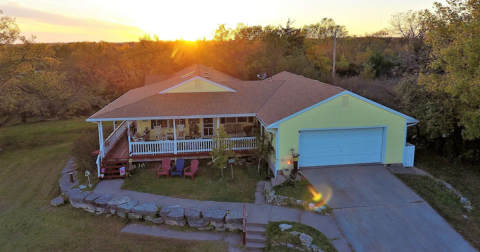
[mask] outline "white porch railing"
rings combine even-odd
[[[161,141],[133,142],[130,143],[131,149],[131,155],[144,155],[167,154],[187,153],[191,153],[208,152],[212,150],[213,140],[211,139],[191,139],[193,140]],[[228,141],[231,141],[233,150],[248,150],[257,148],[256,140],[255,137],[243,137],[241,138],[232,138]],[[177,149],[175,153],[175,142]]]
[[[106,154],[107,153],[113,148],[122,135],[126,132],[127,126],[126,121],[123,121],[110,135],[104,142],[104,147],[101,151]]]
[[[414,162],[415,146],[409,143],[406,143],[406,146],[404,147],[403,160],[403,166],[406,167],[412,167],[414,166]]]

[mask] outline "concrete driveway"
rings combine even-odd
[[[318,191],[325,195],[331,191],[331,198],[327,204],[333,208],[333,216],[338,226],[347,241],[356,252],[391,251],[433,251],[437,252],[450,251],[477,251],[422,199],[381,165],[359,166],[343,166],[308,168],[300,170]]]

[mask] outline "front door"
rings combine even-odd
[[[203,136],[206,137],[213,137],[214,135],[214,127],[213,118],[204,118],[203,121]]]

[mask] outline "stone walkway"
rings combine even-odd
[[[339,252],[352,252],[348,244],[332,216],[322,215],[312,212],[291,208],[265,204],[264,197],[260,192],[262,191],[262,180],[257,187],[255,204],[246,203],[247,223],[266,224],[271,221],[287,221],[298,222],[313,227],[321,232],[328,237]],[[169,197],[165,196],[120,189],[124,180],[102,180],[93,191],[95,193],[109,193],[115,195],[124,195],[129,196],[139,201],[139,204],[150,202],[156,202],[157,206],[181,205],[183,208],[196,207],[201,209],[202,211],[212,206],[216,206],[221,209],[226,210],[239,210],[243,211],[243,203],[220,202],[210,201],[202,201]],[[183,232],[175,231],[159,227],[155,227],[138,224],[129,224],[121,232],[185,239],[179,234],[186,234]],[[240,235],[214,232],[202,232],[192,232],[192,237],[197,240],[222,240],[229,243],[229,251],[242,251],[238,247],[241,243]]]

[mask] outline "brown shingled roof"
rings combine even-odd
[[[196,64],[180,71],[163,81],[139,88],[131,90],[93,115],[89,119],[93,121],[98,119],[133,118],[155,118],[179,116],[214,115],[239,114],[256,114],[264,124],[269,125],[344,91],[344,89],[294,74],[287,72],[281,72],[268,80],[260,81],[241,81],[231,76],[210,68],[206,68],[204,65]],[[209,80],[234,89],[236,92],[174,93],[158,93],[197,76],[204,78],[207,74]],[[196,72],[185,77],[185,75],[194,72]]]
[[[269,125],[302,110],[329,98],[341,92],[346,91],[342,88],[324,83],[298,75],[284,71],[276,75],[272,76],[272,80],[283,80],[285,81],[257,113],[257,116],[267,125]]]

